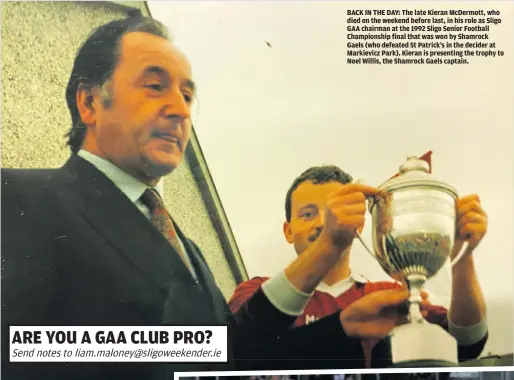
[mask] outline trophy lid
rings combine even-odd
[[[416,157],[408,157],[406,162],[400,166],[399,175],[390,179],[378,187],[378,191],[385,191],[389,192],[401,189],[415,187],[426,187],[439,189],[448,192],[456,199],[458,198],[458,194],[455,188],[444,181],[429,173],[429,165],[427,162]]]

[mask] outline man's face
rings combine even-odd
[[[148,33],[135,32],[124,35],[120,43],[120,55],[110,84],[103,95],[99,90],[93,94],[94,102],[94,121],[89,123],[84,148],[109,160],[122,169],[145,182],[156,182],[160,177],[169,173],[179,165],[190,137],[191,127],[190,113],[194,90],[190,65],[185,57],[166,39]],[[105,103],[105,92],[114,95],[111,104]]]
[[[324,225],[324,214],[328,197],[332,193],[341,188],[342,184],[336,181],[331,181],[321,184],[315,184],[311,181],[304,181],[293,192],[291,198],[291,222],[284,222],[284,234],[288,243],[293,244],[296,252],[298,255],[304,252],[307,247],[315,241],[323,229]]]

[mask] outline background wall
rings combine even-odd
[[[191,59],[200,102],[195,114],[196,130],[250,276],[275,274],[295,258],[295,254],[282,235],[285,195],[294,178],[311,165],[336,164],[372,185],[379,185],[395,173],[408,155],[421,155],[432,149],[433,174],[453,183],[462,194],[478,193],[489,216],[489,232],[475,254],[480,278],[489,310],[490,338],[483,355],[512,353],[513,331],[514,268],[513,263],[514,197],[513,102],[514,98],[513,71],[514,2],[387,2],[387,9],[403,9],[415,3],[417,9],[500,9],[503,23],[491,31],[491,38],[506,55],[501,59],[473,60],[472,64],[463,66],[346,66],[346,11],[350,8],[384,9],[383,2],[309,1],[269,2],[148,2],[152,13],[171,28],[177,43]],[[371,279],[388,279],[373,259],[356,241],[352,254],[353,269]],[[446,268],[429,286],[437,296],[433,301],[449,305],[450,276]],[[371,242],[370,219],[363,238]]]
[[[77,50],[92,29],[111,20],[124,17],[127,11],[121,7],[103,2],[2,2],[2,132],[1,155],[3,167],[33,168],[42,167],[59,167],[68,159],[69,151],[65,144],[65,135],[72,124],[64,97],[65,89]],[[231,295],[235,286],[235,280],[199,188],[194,175],[204,170],[202,157],[196,157],[195,168],[187,161],[165,179],[165,198],[172,214],[186,234],[200,246],[222,290],[227,297]],[[130,6],[146,11],[145,2],[131,2]],[[198,150],[188,152],[190,156],[198,154]]]

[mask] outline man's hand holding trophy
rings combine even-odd
[[[348,235],[349,228],[353,225],[354,236],[361,241],[387,274],[404,285],[403,289],[394,289],[375,292],[360,299],[341,312],[340,317],[342,325],[348,335],[370,340],[385,338],[390,348],[390,359],[393,367],[454,366],[458,364],[458,350],[457,339],[440,326],[428,322],[425,318],[424,306],[429,303],[427,294],[423,289],[426,281],[436,275],[447,261],[451,259],[452,275],[452,300],[448,316],[450,325],[467,327],[480,323],[485,317],[485,304],[476,276],[473,258],[473,252],[487,232],[487,216],[481,206],[479,196],[473,195],[460,198],[452,186],[429,173],[429,163],[411,156],[400,168],[399,175],[390,179],[376,189],[357,183],[345,186],[346,203],[339,201],[347,208],[342,212],[335,207],[327,207],[328,211],[325,217],[325,233],[330,233],[331,226],[345,225],[339,233],[333,233],[334,243],[342,247],[353,239]],[[360,236],[364,223],[366,200],[372,217],[372,250],[368,247]]]

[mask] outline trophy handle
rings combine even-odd
[[[360,241],[361,243],[369,254],[375,259],[377,259],[376,255],[373,252],[364,241],[364,240],[358,232],[356,231],[355,233],[357,237]]]
[[[364,240],[357,230],[355,232],[356,236],[359,240],[367,252],[376,260],[377,260],[377,258],[372,249],[370,249],[368,245],[364,242]],[[359,184],[363,184],[366,182],[362,179],[356,179],[351,182],[352,183]],[[370,196],[371,197],[367,197],[366,201],[367,205],[374,200],[374,197]]]
[[[450,263],[450,267],[452,267],[453,268],[462,258],[465,254],[467,250],[468,246],[468,242],[466,241],[465,241],[462,246],[461,250],[454,260],[453,259]]]

